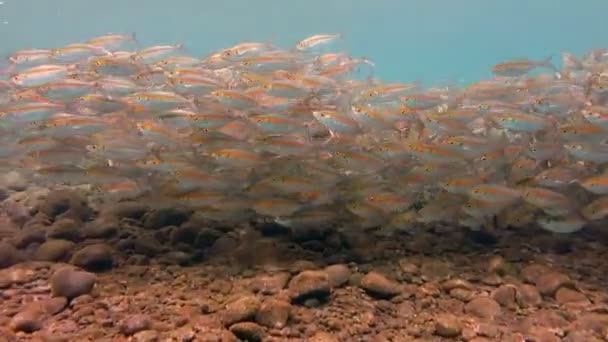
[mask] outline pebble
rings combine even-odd
[[[517,306],[516,301],[516,294],[517,290],[515,286],[511,285],[502,285],[496,289],[492,292],[491,296],[496,302],[505,307],[510,308],[514,308]]]
[[[262,275],[255,278],[251,281],[251,287],[252,291],[261,293],[265,295],[273,295],[279,293],[287,284],[291,275],[287,272],[280,272],[275,274],[269,275]]]
[[[145,330],[136,333],[132,336],[132,340],[135,342],[155,342],[159,340],[159,333],[153,330]],[[186,341],[183,338],[182,341]]]
[[[6,268],[11,266],[21,261],[21,257],[17,249],[12,245],[6,242],[0,241],[0,268]]]
[[[558,289],[555,294],[555,298],[559,304],[575,303],[590,303],[586,296],[578,291],[574,290],[564,287]]]
[[[11,320],[10,324],[12,329],[16,331],[20,331],[24,332],[29,333],[42,329],[42,321],[44,317],[44,313],[40,308],[31,307],[23,310],[16,314]]]
[[[549,296],[553,296],[558,289],[563,286],[570,284],[570,278],[566,275],[562,273],[556,272],[549,272],[539,276],[536,280],[535,284],[541,295]]]
[[[54,272],[50,279],[52,295],[58,297],[65,297],[69,299],[72,299],[91,292],[96,282],[96,278],[95,274],[83,271],[79,271],[75,270],[70,267],[62,267]]]
[[[535,307],[541,304],[542,298],[537,288],[534,286],[527,284],[523,284],[518,286],[516,293],[516,301],[520,307],[525,308]]]
[[[496,273],[500,275],[504,275],[505,274],[507,270],[507,266],[506,262],[502,256],[493,256],[488,262],[487,270],[491,273]]]
[[[229,329],[233,334],[242,340],[250,342],[259,342],[263,340],[265,336],[265,332],[263,328],[257,324],[252,322],[242,322],[231,325]]]
[[[488,319],[493,317],[501,313],[501,309],[499,304],[494,300],[489,297],[481,296],[473,299],[465,305],[465,311],[470,314],[479,318],[484,318]]]
[[[88,270],[95,271],[108,269],[113,266],[113,259],[111,247],[102,243],[87,246],[75,252],[70,261],[70,263]]]
[[[335,288],[339,287],[347,283],[350,277],[351,272],[347,265],[341,264],[337,264],[328,266],[324,269],[328,276],[328,280],[331,288]]]
[[[435,334],[442,337],[451,338],[456,337],[460,335],[462,331],[462,326],[460,320],[455,315],[451,314],[439,314],[435,319]]]
[[[522,269],[521,274],[522,278],[527,282],[531,284],[535,284],[540,276],[549,272],[549,270],[546,266],[538,264],[532,264],[527,266]]]
[[[67,257],[68,253],[75,246],[74,242],[62,239],[52,239],[47,241],[40,245],[34,255],[34,260],[47,261],[59,261]]]
[[[137,315],[132,315],[123,320],[120,326],[120,331],[125,335],[129,336],[142,331],[150,329],[152,323],[150,319],[147,315],[141,314],[135,314]]]
[[[223,323],[227,326],[240,322],[248,320],[255,318],[256,314],[260,307],[260,300],[256,296],[250,295],[244,295],[231,302],[227,303],[221,313],[221,318]]]
[[[256,315],[256,322],[266,327],[271,328],[282,329],[286,324],[290,314],[291,308],[291,304],[285,301],[274,299],[268,299],[262,303]]]
[[[48,229],[46,235],[47,238],[62,239],[71,241],[76,242],[81,241],[82,237],[80,226],[74,219],[68,218],[63,218],[54,222]]]
[[[326,332],[318,332],[311,336],[308,340],[308,342],[339,342],[339,340],[336,336]]]
[[[361,278],[360,286],[369,294],[375,297],[380,298],[391,298],[401,293],[401,289],[400,284],[387,278],[383,275],[375,271],[371,271]]]
[[[331,291],[328,274],[323,271],[307,270],[301,272],[292,278],[288,286],[288,293],[293,302],[302,302],[310,298],[324,298],[328,296]]]

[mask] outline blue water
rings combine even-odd
[[[167,44],[181,42],[194,54],[201,55],[246,40],[272,41],[284,46],[291,46],[299,39],[317,33],[344,33],[346,47],[352,55],[369,57],[377,64],[376,76],[385,80],[400,81],[423,80],[425,84],[467,82],[490,77],[489,69],[495,62],[522,57],[540,59],[553,55],[556,62],[560,60],[559,53],[565,50],[579,54],[589,49],[608,46],[608,0],[356,0],[214,0],[0,0],[0,55],[17,49],[55,47],[107,33],[136,33],[142,44]]]

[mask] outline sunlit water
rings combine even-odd
[[[135,33],[142,44],[165,44],[181,42],[194,54],[201,55],[246,40],[271,41],[286,47],[306,36],[317,33],[341,33],[345,35],[347,48],[352,55],[368,57],[377,64],[376,76],[381,79],[405,81],[422,80],[427,84],[469,82],[490,76],[489,68],[498,61],[524,57],[540,59],[553,55],[556,63],[560,52],[567,51],[580,54],[590,49],[607,46],[608,20],[608,0],[517,0],[503,1],[469,0],[452,1],[440,0],[309,0],[305,1],[249,0],[172,0],[168,1],[148,0],[2,0],[0,7],[0,33],[1,53],[6,54],[17,49],[55,47],[107,33]]]

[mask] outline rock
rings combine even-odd
[[[165,253],[159,261],[160,263],[167,264],[176,264],[182,266],[188,265],[192,259],[191,255],[181,251],[173,251]]]
[[[240,322],[242,323],[237,323],[230,326],[229,330],[236,336],[240,339],[245,341],[252,342],[260,342],[264,339],[265,333],[264,329],[255,323],[251,322]]]
[[[65,259],[69,255],[70,250],[74,247],[75,243],[67,240],[59,239],[53,239],[47,241],[40,245],[34,255],[34,260],[47,261],[59,261]]]
[[[481,296],[483,297],[477,297],[473,299],[465,305],[465,310],[467,313],[480,318],[484,318],[488,319],[493,317],[501,313],[501,309],[499,304],[491,298]]]
[[[107,214],[116,218],[120,220],[120,219],[127,218],[137,220],[141,219],[146,213],[149,209],[146,205],[138,202],[119,202],[112,206],[111,208],[107,209]]]
[[[556,311],[547,309],[541,309],[530,314],[524,319],[521,325],[523,329],[528,331],[534,327],[537,326],[554,329],[552,330],[562,329],[566,328],[569,324],[569,323],[562,314]]]
[[[582,313],[573,323],[569,328],[584,331],[592,331],[599,336],[605,337],[608,333],[608,314],[592,313]]]
[[[0,271],[0,288],[7,288],[14,284],[24,284],[30,282],[33,278],[35,274],[34,270],[26,268],[22,268],[18,266],[16,266]]]
[[[148,229],[158,229],[167,226],[179,226],[188,220],[192,214],[192,211],[188,209],[178,208],[163,208],[165,209],[154,210],[146,213],[143,218],[143,226]]]
[[[257,312],[256,317],[256,322],[262,325],[272,329],[282,329],[286,324],[290,314],[291,308],[290,303],[281,300],[273,299],[269,299],[264,301]]]
[[[500,275],[504,275],[507,271],[507,267],[506,262],[503,257],[499,256],[493,256],[488,262],[487,270],[491,273],[495,273]]]
[[[508,308],[516,308],[516,287],[512,285],[502,285],[491,293],[492,298],[501,305]]]
[[[443,282],[441,285],[442,289],[448,292],[453,291],[451,290],[456,289],[473,290],[474,289],[473,285],[469,282],[465,280],[458,278],[453,278]]]
[[[46,241],[46,228],[41,224],[34,224],[23,228],[22,230],[17,233],[13,239],[15,247],[20,248],[25,248],[32,244],[37,243],[42,243]]]
[[[377,272],[373,271],[368,273],[364,276],[361,279],[360,287],[362,288],[371,295],[375,297],[382,298],[391,298],[401,293],[401,289],[400,284],[394,281],[390,280],[383,275]]]
[[[113,266],[112,248],[105,244],[101,243],[87,246],[76,252],[71,258],[70,263],[88,270],[92,270],[93,271],[109,269]]]
[[[449,263],[437,260],[431,260],[423,262],[420,268],[420,273],[423,279],[428,280],[442,280],[451,275],[453,268]]]
[[[520,307],[525,308],[534,307],[540,305],[542,301],[542,298],[537,288],[534,286],[526,284],[523,284],[517,287],[516,296],[516,301]]]
[[[583,303],[587,304],[590,303],[586,296],[578,291],[563,287],[557,290],[555,294],[555,298],[559,304],[575,303]]]
[[[536,280],[535,284],[541,295],[549,296],[553,296],[558,289],[563,286],[570,284],[570,280],[568,276],[562,273],[556,272],[549,272],[539,276]]]
[[[20,254],[16,248],[12,245],[6,242],[0,242],[0,268],[6,268],[20,262],[22,258]]]
[[[50,279],[52,295],[58,297],[65,297],[69,299],[75,298],[81,295],[87,294],[91,292],[96,282],[96,278],[95,274],[87,272],[74,270],[70,267],[62,267],[54,272]]]
[[[137,315],[132,315],[123,320],[120,326],[120,331],[125,335],[129,336],[137,333],[141,331],[147,330],[151,327],[152,323],[150,319],[147,315],[141,314],[135,314]]]
[[[133,248],[136,253],[144,255],[151,257],[159,254],[163,249],[163,247],[159,241],[151,234],[142,234],[135,237]]]
[[[6,173],[1,176],[0,181],[0,185],[8,189],[16,191],[22,191],[26,190],[28,186],[28,182],[26,178],[22,176],[19,172],[13,170]]]
[[[308,342],[339,342],[340,340],[335,336],[329,333],[323,332],[318,332],[311,336],[308,340]]]
[[[266,295],[273,295],[278,293],[285,288],[290,277],[290,274],[286,272],[280,272],[275,274],[269,275],[262,275],[257,277],[252,280],[251,285],[252,291],[257,292]]]
[[[57,190],[49,193],[45,200],[40,203],[37,209],[51,219],[61,215],[64,217],[71,217],[83,221],[88,220],[93,214],[92,210],[88,207],[86,199],[84,196],[75,191],[65,190]]]
[[[54,222],[51,227],[49,227],[46,235],[47,239],[50,238],[70,240],[70,241],[77,242],[81,240],[82,238],[79,224],[75,220],[68,218],[63,218]]]
[[[134,334],[132,337],[132,341],[135,342],[155,342],[159,340],[159,333],[153,330],[145,330]],[[189,341],[185,338],[181,338],[180,341]]]
[[[347,265],[341,264],[336,264],[325,267],[325,271],[327,274],[330,287],[335,288],[339,287],[347,283],[349,279],[351,274],[350,270]]]
[[[537,264],[532,264],[523,268],[521,272],[521,275],[525,281],[532,284],[536,284],[537,281],[540,276],[549,272],[549,269],[545,266]]]
[[[303,271],[291,279],[288,286],[288,291],[291,301],[302,302],[310,298],[325,298],[330,294],[331,288],[329,282],[329,278],[326,272],[320,271],[309,270],[307,271]]]
[[[119,230],[119,224],[117,220],[112,218],[107,218],[101,217],[87,224],[86,224],[82,231],[83,238],[96,239],[106,239],[111,237],[115,235]]]
[[[442,337],[451,338],[456,337],[460,335],[462,331],[462,326],[459,319],[455,315],[451,314],[439,314],[435,320],[435,334]]]
[[[13,330],[27,333],[31,333],[38,330],[42,329],[42,321],[44,317],[44,313],[40,310],[32,307],[30,307],[16,314],[11,320],[10,325]]]
[[[49,298],[40,302],[40,306],[43,308],[44,312],[48,314],[49,315],[54,315],[64,310],[68,303],[68,299],[65,297],[52,297],[54,298]]]
[[[229,326],[235,323],[244,321],[254,319],[257,312],[260,307],[260,300],[256,297],[252,295],[244,295],[231,302],[227,303],[221,313],[221,318],[223,323],[227,326]]]
[[[199,233],[200,228],[196,226],[184,224],[179,227],[174,227],[171,232],[169,240],[170,240],[172,244],[177,244],[181,242],[190,244],[194,244]]]

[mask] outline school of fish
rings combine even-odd
[[[210,220],[238,223],[262,218],[295,230],[329,226],[400,229],[422,224],[444,224],[479,229],[486,227],[539,227],[557,233],[571,233],[608,217],[608,52],[598,49],[579,57],[564,52],[560,70],[547,61],[513,60],[492,67],[493,78],[463,87],[424,87],[418,83],[386,83],[373,78],[374,65],[369,59],[351,57],[340,48],[344,39],[340,34],[313,35],[284,50],[268,42],[244,42],[201,58],[193,56],[181,44],[142,47],[134,35],[109,34],[62,47],[16,51],[8,58],[0,75],[0,171],[16,171],[42,186],[91,184],[91,191],[109,203],[133,198],[155,207],[188,206]]]

